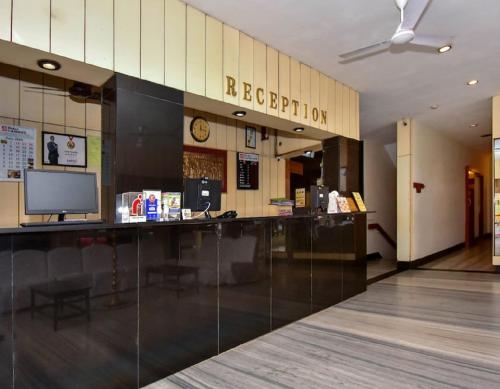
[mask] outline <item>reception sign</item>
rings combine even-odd
[[[42,142],[42,160],[44,165],[66,166],[73,167],[87,167],[86,142],[86,137],[67,134],[63,134],[44,132],[42,134],[43,141]]]
[[[0,125],[0,181],[23,181],[23,169],[33,169],[36,158],[36,130],[33,128],[29,128],[11,125]]]

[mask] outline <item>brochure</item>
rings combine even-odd
[[[159,221],[161,217],[161,190],[143,190],[144,208],[147,221]]]

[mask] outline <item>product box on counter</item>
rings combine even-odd
[[[117,223],[130,223],[145,222],[146,220],[144,209],[143,192],[127,192],[116,196],[116,219]]]
[[[144,212],[146,216],[146,221],[160,221],[162,212],[161,201],[162,197],[161,190],[143,190],[144,208]]]
[[[172,221],[181,220],[181,192],[163,192],[162,195],[162,220],[167,221]]]

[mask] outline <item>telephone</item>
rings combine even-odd
[[[237,212],[234,210],[229,210],[218,216],[217,219],[235,218],[237,217]]]

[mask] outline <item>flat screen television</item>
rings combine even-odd
[[[184,203],[183,207],[190,209],[193,211],[200,212],[219,211],[221,207],[221,181],[217,180],[210,180],[205,178],[199,179],[189,179],[188,177],[185,181],[184,190]]]
[[[63,221],[66,214],[73,214],[98,213],[98,195],[96,174],[92,173],[25,169],[25,213],[29,215],[52,214],[58,214],[58,221]]]

